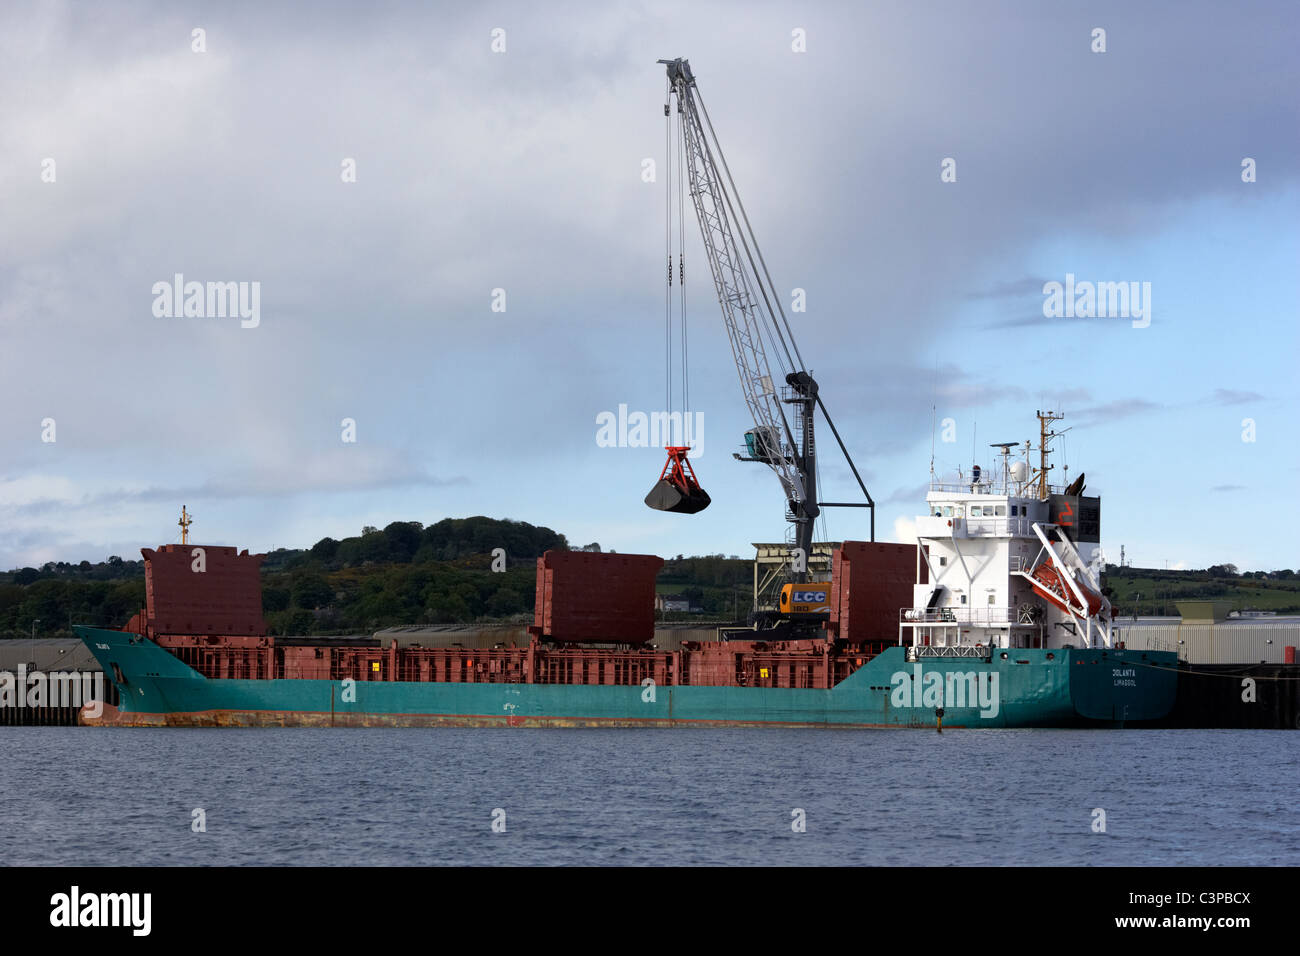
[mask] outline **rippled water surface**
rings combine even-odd
[[[507,864],[1096,864],[1300,864],[1300,817],[1293,806],[1300,779],[1300,734],[1281,731],[831,731],[803,730],[261,729],[257,730],[6,728],[0,731],[0,820],[8,864],[155,864],[352,865]],[[206,811],[206,833],[192,832],[194,809]],[[1092,832],[1097,808],[1105,811],[1105,833]],[[496,810],[504,811],[505,832],[492,831]]]

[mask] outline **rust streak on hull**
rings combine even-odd
[[[302,711],[244,711],[222,710],[196,712],[154,713],[121,712],[115,707],[105,706],[99,719],[81,714],[80,724],[92,727],[327,727],[373,728],[377,727],[542,728],[778,727],[785,728],[900,729],[898,724],[796,722],[651,718],[601,718],[550,716],[529,717],[521,716],[422,714],[356,714]],[[963,729],[963,725],[949,725],[944,729]]]

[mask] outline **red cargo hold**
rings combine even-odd
[[[537,562],[535,622],[529,632],[559,643],[601,642],[625,644],[643,644],[653,639],[655,579],[664,562],[659,556],[548,551]]]
[[[238,552],[235,547],[169,544],[157,549],[140,549],[145,561],[146,593],[146,624],[150,634],[256,635],[265,635],[266,627],[262,614],[260,567],[265,555]],[[201,549],[204,571],[194,570]]]
[[[913,587],[917,580],[917,549],[915,545],[853,541],[846,541],[833,553],[830,618],[827,627],[832,634],[849,643],[860,644],[871,642],[896,643],[900,609],[913,605]],[[921,565],[922,583],[927,579],[926,568]]]

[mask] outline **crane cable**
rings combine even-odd
[[[823,541],[831,541],[829,524],[827,516],[829,512],[825,509],[821,509],[818,517],[814,522],[814,534],[813,541],[816,542],[816,530],[817,522],[820,522],[822,538]],[[823,487],[821,473],[821,462],[819,457],[816,461],[814,472],[816,485],[819,490]]]
[[[678,166],[677,185],[679,244],[679,299],[681,330],[681,348],[682,364],[681,373],[683,393],[683,432],[681,441],[686,444],[686,418],[690,413],[689,372],[686,303],[686,293],[684,281],[685,215],[685,166],[686,162],[684,120],[683,112],[679,108],[678,115],[679,134],[677,158]]]
[[[664,108],[665,120],[665,154],[668,159],[666,173],[666,216],[665,236],[667,263],[667,279],[665,304],[666,334],[665,368],[666,372],[666,401],[665,412],[671,415],[672,403],[672,294],[673,274],[672,251],[672,191],[671,136],[672,126],[670,109],[672,85],[670,80]]]
[[[673,376],[673,302],[674,268],[677,274],[680,351],[680,365],[682,426],[680,433],[667,439],[670,444],[686,444],[688,430],[687,417],[690,411],[688,328],[687,324],[684,253],[686,238],[685,198],[687,169],[685,119],[679,103],[676,149],[673,143],[673,121],[671,107],[674,91],[670,81],[665,103],[666,221],[665,232],[667,268],[667,283],[665,309],[666,403],[665,410],[671,431],[674,399]],[[674,265],[673,243],[674,193],[677,201],[677,261]]]

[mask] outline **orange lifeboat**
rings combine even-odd
[[[1051,563],[1045,563],[1036,568],[1030,577],[1031,583],[1035,591],[1045,599],[1062,610],[1090,618],[1100,612],[1103,601],[1101,595],[1082,583],[1075,581],[1087,604],[1086,609],[1080,607],[1072,589],[1062,578],[1061,574]]]

